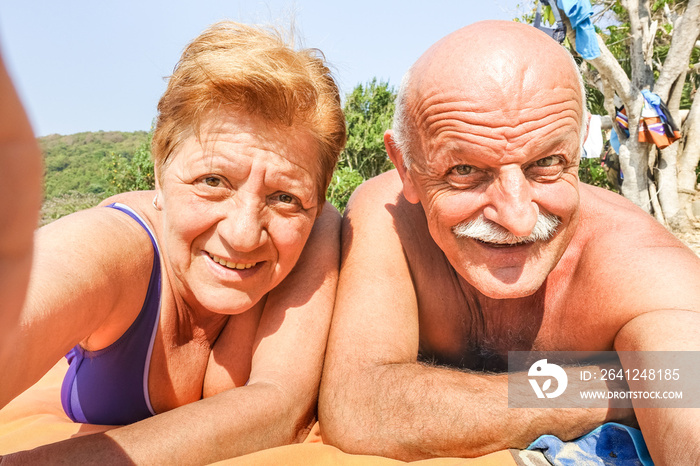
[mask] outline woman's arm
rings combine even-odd
[[[39,209],[41,202],[41,181],[42,177],[41,154],[25,112],[12,84],[1,57],[0,58],[0,310],[0,355],[8,350],[7,337],[14,329],[23,304],[28,283],[32,257],[33,233],[37,226]]]
[[[229,390],[124,427],[99,434],[72,439],[6,457],[3,464],[38,464],[54,462],[59,458],[69,464],[104,461],[146,463],[205,464],[267,448],[303,440],[314,417],[319,383],[328,331],[334,302],[339,260],[339,215],[332,206],[326,205],[323,215],[317,220],[303,253],[294,269],[286,279],[268,295],[261,319],[254,349],[250,379],[246,386]],[[212,358],[225,368],[228,355],[212,353]]]
[[[35,249],[27,297],[16,327],[7,337],[8,350],[0,356],[3,381],[0,385],[0,406],[3,406],[34,383],[76,344],[82,342],[90,349],[100,349],[112,343],[127,329],[138,313],[145,295],[153,258],[152,246],[148,237],[140,227],[127,216],[113,209],[96,208],[66,216],[38,230],[35,237]]]

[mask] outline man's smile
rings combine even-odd
[[[473,239],[478,243],[485,246],[492,248],[514,248],[522,246],[526,246],[530,245],[534,243],[534,241],[525,241],[510,243],[499,243],[483,241],[478,239]]]

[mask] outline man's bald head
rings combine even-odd
[[[480,107],[492,101],[503,101],[503,95],[509,96],[507,108],[501,108],[503,112],[518,112],[520,98],[531,98],[539,94],[574,89],[579,103],[581,115],[581,144],[585,135],[585,88],[575,62],[569,52],[544,33],[531,26],[509,21],[483,21],[465,27],[443,38],[426,51],[404,76],[397,99],[394,121],[394,142],[404,155],[404,165],[409,166],[416,150],[420,147],[421,123],[417,116],[428,106],[433,104],[431,97],[437,94],[465,101],[469,105]]]

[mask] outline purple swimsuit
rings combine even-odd
[[[75,422],[108,425],[121,425],[133,423],[151,416],[155,414],[150,402],[148,391],[148,379],[151,355],[159,318],[160,308],[161,275],[158,245],[153,234],[140,217],[130,208],[122,204],[110,204],[109,207],[122,211],[131,217],[145,229],[153,243],[154,255],[153,265],[145,301],[137,318],[123,335],[116,342],[101,350],[89,352],[77,344],[66,356],[70,366],[62,384],[61,401],[66,414]]]

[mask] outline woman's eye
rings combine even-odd
[[[279,193],[274,196],[274,200],[277,202],[284,204],[294,204],[298,203],[296,198],[293,196],[289,194],[285,193]]]
[[[474,169],[472,166],[468,165],[457,165],[451,170],[456,174],[462,176],[468,175],[472,173]]]
[[[289,209],[296,210],[302,208],[301,203],[298,198],[290,194],[286,193],[276,193],[269,198],[272,206],[289,211]]]
[[[550,156],[540,159],[535,162],[536,166],[541,167],[550,167],[558,163],[559,159],[558,157],[553,156]]]
[[[218,187],[221,185],[221,181],[219,178],[210,176],[211,177],[206,177],[204,180],[205,184],[210,187]]]

